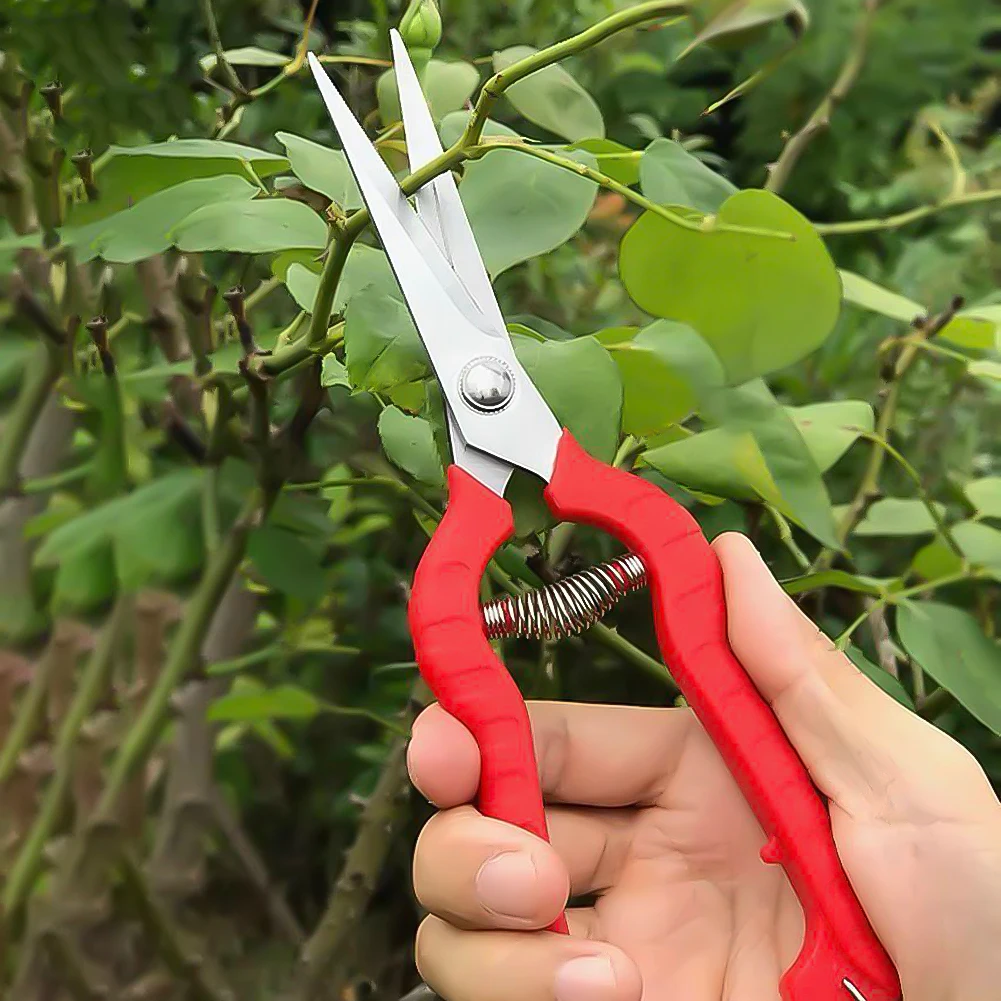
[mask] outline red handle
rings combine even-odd
[[[508,503],[454,464],[448,471],[449,502],[443,518],[426,549],[415,574],[408,615],[417,660],[423,677],[442,707],[466,726],[476,739],[482,757],[477,807],[483,814],[518,826],[548,841],[548,832],[529,718],[520,690],[485,638],[479,601],[479,586],[488,561],[513,531],[512,514]],[[549,930],[567,933],[564,915]]]
[[[779,983],[785,1001],[848,1001],[850,995],[842,983],[847,978],[868,1001],[897,1001],[901,993],[896,971],[876,936],[849,883],[834,845],[827,808],[779,723],[728,646],[722,574],[714,553],[693,517],[658,487],[632,474],[610,467],[591,457],[564,430],[553,475],[545,494],[549,506],[562,520],[588,523],[612,534],[643,558],[648,571],[658,639],[666,662],[688,702],[720,752],[769,839],[761,857],[767,862],[782,864],[805,912],[806,933],[800,955]]]

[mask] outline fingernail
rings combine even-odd
[[[555,992],[556,1001],[605,1001],[615,992],[616,980],[611,961],[607,956],[587,956],[574,959],[561,966],[556,975]]]
[[[476,889],[478,898],[483,907],[498,915],[521,919],[533,917],[537,911],[537,902],[534,898],[537,885],[537,870],[533,859],[528,852],[508,851],[493,856],[482,865],[476,877]]]

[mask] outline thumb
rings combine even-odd
[[[877,816],[884,820],[932,816],[971,819],[971,813],[995,801],[986,778],[975,758],[960,744],[892,698],[862,673],[842,651],[809,620],[776,581],[750,541],[734,532],[719,536],[713,544],[723,571],[730,643],[735,654],[778,719],[821,792],[851,816]]]

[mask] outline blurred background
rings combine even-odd
[[[397,0],[7,0],[0,12],[0,866],[3,882],[0,974],[15,999],[397,998],[417,984],[411,943],[422,914],[409,886],[412,844],[430,809],[406,784],[404,746],[412,715],[426,702],[406,627],[406,600],[414,568],[445,503],[441,407],[384,272],[371,236],[360,239],[330,310],[317,305],[327,241],[360,206],[302,54],[316,51],[395,170],[407,173],[388,67],[388,31],[406,12]],[[595,165],[614,184],[571,191],[518,153],[493,153],[459,171],[507,319],[529,344],[544,392],[601,456],[653,479],[695,512],[706,533],[748,531],[801,605],[883,688],[963,741],[1001,782],[1001,655],[995,638],[1001,570],[1001,303],[996,198],[1001,199],[1001,6],[981,0],[789,0],[714,36],[727,3],[692,3],[692,18],[651,18],[561,62],[567,75],[493,105],[490,126]],[[643,209],[633,195],[707,214],[734,192],[773,183],[780,162],[781,197],[823,237],[822,268],[841,270],[844,308],[800,351],[796,341],[809,300],[774,322],[776,362],[728,381],[767,386],[771,431],[667,399],[688,386],[651,335],[635,365],[613,351],[655,320],[620,249]],[[440,0],[441,31],[424,81],[447,144],[456,140],[482,85],[496,69],[640,5],[614,0]],[[526,697],[683,705],[660,664],[645,592],[623,601],[601,631],[563,642],[508,640],[502,650]],[[616,554],[615,541],[550,523],[528,478],[515,483],[519,534],[483,597],[575,571]],[[740,298],[743,279],[718,266],[705,281],[706,301]],[[485,169],[506,155],[514,160],[496,178]]]

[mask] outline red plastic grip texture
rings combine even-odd
[[[665,660],[687,701],[720,752],[769,839],[761,855],[765,861],[782,864],[804,910],[806,930],[801,951],[779,985],[785,1001],[846,1001],[851,996],[842,983],[847,978],[868,1001],[898,1001],[901,995],[897,973],[867,919],[841,865],[833,839],[827,807],[768,704],[762,698],[729,646],[721,569],[713,551],[692,515],[659,488],[633,474],[610,467],[590,457],[565,430],[558,451],[554,473],[545,495],[550,508],[563,520],[587,523],[609,532],[642,557],[647,567],[659,643]]]
[[[420,673],[443,708],[466,726],[475,738],[481,754],[481,772],[476,805],[483,814],[516,825],[548,841],[548,832],[529,717],[518,687],[485,638],[479,601],[480,583],[488,561],[513,531],[512,511],[506,502],[454,464],[448,471],[449,500],[446,511],[417,568],[407,613]],[[549,930],[567,933],[564,915]]]

